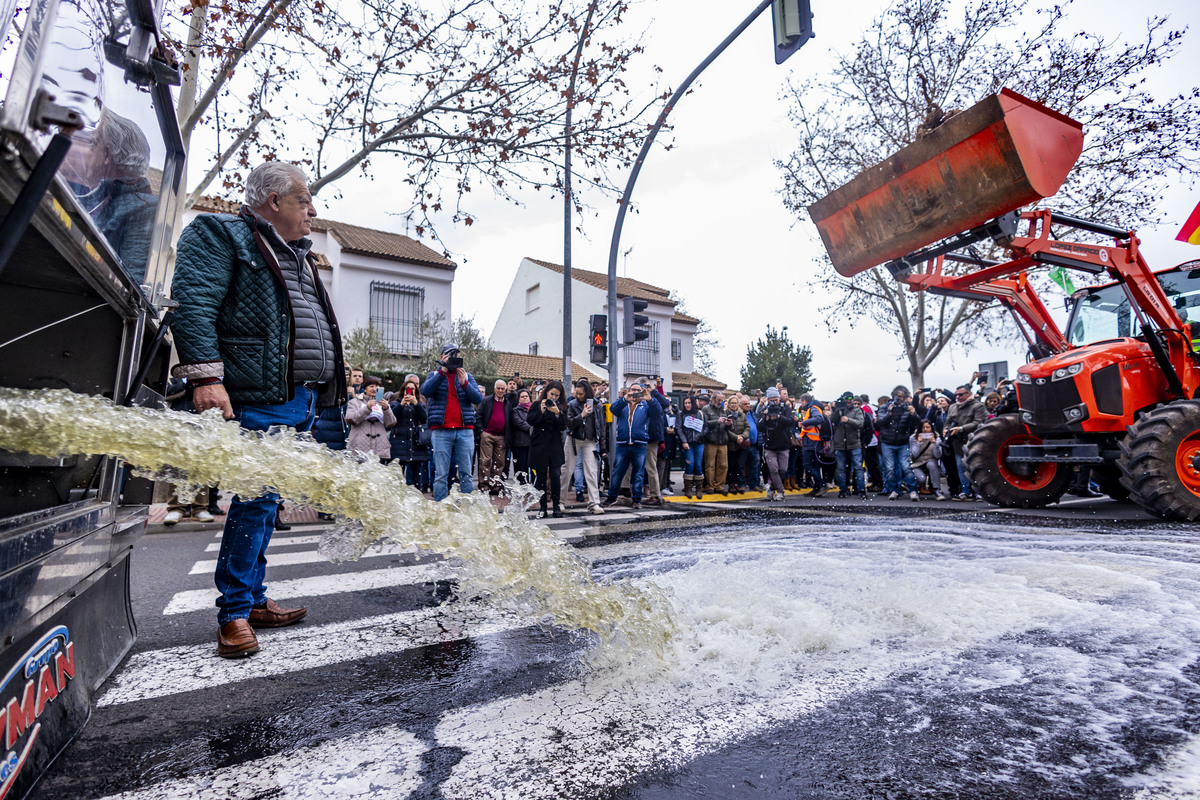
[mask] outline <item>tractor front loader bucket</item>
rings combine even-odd
[[[1057,192],[1083,150],[1082,124],[1005,88],[949,119],[926,135],[807,208],[837,272],[846,277],[910,253]]]

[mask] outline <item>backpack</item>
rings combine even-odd
[[[875,432],[875,420],[873,414],[864,411],[864,423],[860,431],[860,442],[863,447],[869,446]]]

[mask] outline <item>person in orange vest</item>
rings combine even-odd
[[[801,429],[803,433],[802,449],[802,470],[813,477],[814,489],[811,495],[814,499],[824,494],[828,489],[817,457],[823,446],[823,432],[828,426],[820,405],[811,395],[806,393],[800,396],[801,406],[799,413]]]

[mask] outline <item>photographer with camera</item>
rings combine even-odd
[[[865,499],[866,495],[861,439],[860,434],[865,422],[865,417],[860,407],[855,405],[856,398],[852,392],[846,391],[836,400],[831,415],[832,429],[832,444],[837,464],[836,481],[839,488],[839,498],[847,498],[853,492]],[[847,467],[851,468],[855,476],[856,486],[852,491],[847,489]]]
[[[450,466],[452,462],[456,465],[461,493],[473,492],[472,461],[474,441],[475,406],[483,402],[483,397],[474,378],[465,370],[459,347],[454,344],[446,344],[442,350],[438,369],[428,375],[420,390],[428,400],[428,416],[435,469],[434,486],[434,501],[440,501],[448,495]]]
[[[911,469],[910,437],[920,429],[921,420],[910,403],[910,395],[906,387],[898,386],[893,390],[891,403],[876,419],[881,445],[884,473],[884,490],[892,501],[897,499],[902,491],[908,491],[911,501],[918,501],[917,480]]]
[[[797,426],[797,420],[792,410],[780,402],[780,390],[771,386],[766,392],[766,404],[760,408],[757,418],[758,429],[764,444],[764,458],[767,464],[770,484],[766,497],[767,501],[783,500],[785,496],[785,479],[787,475],[792,438],[791,433]]]
[[[615,460],[610,481],[608,497],[601,504],[606,507],[616,504],[625,471],[630,470],[632,507],[640,510],[643,492],[646,446],[649,439],[650,420],[663,415],[663,410],[659,403],[652,399],[650,390],[640,382],[634,381],[610,409],[616,424],[615,448]]]

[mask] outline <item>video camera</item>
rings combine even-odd
[[[444,362],[447,370],[452,371],[463,368],[463,358],[455,350],[455,354],[448,355]]]

